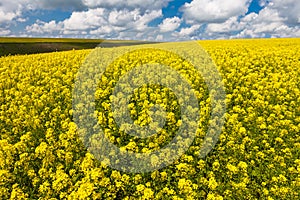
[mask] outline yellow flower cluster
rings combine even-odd
[[[151,116],[166,116],[166,123],[157,134],[147,138],[138,138],[125,133],[130,126],[119,127],[115,121],[110,102],[114,87],[121,76],[135,67],[143,64],[160,62],[175,69],[184,76],[195,91],[200,107],[200,122],[197,126],[196,138],[187,151],[176,161],[170,165],[150,173],[132,174],[111,169],[106,162],[99,162],[85,147],[80,137],[81,134],[73,120],[72,93],[76,76],[90,50],[19,56],[0,57],[0,199],[188,199],[300,199],[300,161],[299,157],[300,141],[300,39],[268,39],[257,40],[203,41],[199,42],[210,55],[222,76],[226,91],[226,121],[216,146],[206,157],[201,159],[197,156],[206,133],[211,111],[210,100],[207,88],[201,76],[188,61],[165,52],[153,49],[134,52],[121,57],[112,64],[102,76],[95,94],[96,117],[103,131],[109,140],[124,151],[144,153],[157,150],[170,142],[184,121],[181,117],[180,105],[173,91],[160,85],[145,85],[134,90],[126,108],[135,124],[143,127],[151,124]],[[156,165],[159,161],[156,157],[152,157],[150,164]],[[154,105],[159,105],[165,111],[151,109]],[[78,105],[79,109],[85,109],[85,105]],[[122,97],[123,93],[118,93],[116,97]],[[178,89],[185,90],[178,85]]]

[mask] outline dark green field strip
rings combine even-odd
[[[49,38],[0,38],[0,56],[15,55],[33,54],[40,53],[46,53],[58,51],[66,51],[76,49],[74,50],[88,49],[92,49],[96,47],[114,47],[134,45],[145,44],[151,43],[153,42],[139,41],[134,41],[128,40],[129,41],[118,40],[112,40],[90,39],[59,39],[53,38],[55,39]]]
[[[59,51],[65,51],[74,49],[78,50],[83,49],[91,49],[96,47],[100,44],[98,43],[4,43],[0,44],[0,56],[13,55],[21,55],[28,54],[45,53]]]
[[[82,39],[64,38],[33,38],[9,37],[0,37],[0,43],[100,43],[104,41],[103,39]]]

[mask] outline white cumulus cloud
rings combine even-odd
[[[174,16],[176,17],[171,18],[167,18],[163,20],[163,21],[159,26],[161,32],[170,32],[175,30],[180,27],[181,23],[182,20],[178,17]]]
[[[277,11],[280,17],[282,17],[287,24],[296,25],[298,25],[299,27],[300,21],[300,1],[298,0],[273,0],[269,3],[269,7],[272,9]]]
[[[26,32],[35,34],[36,33],[41,34],[45,33],[62,34],[72,35],[85,33],[91,36],[98,37],[105,37],[119,38],[121,34],[123,35],[127,33],[129,35],[133,38],[141,32],[151,31],[151,29],[148,25],[151,21],[157,18],[162,17],[162,10],[147,10],[143,13],[138,9],[130,10],[126,9],[120,10],[110,10],[102,8],[95,8],[93,9],[89,9],[86,11],[79,11],[73,12],[70,17],[62,21],[57,22],[53,21],[48,23],[39,21],[31,25],[26,27]]]
[[[11,31],[5,28],[0,28],[0,36],[6,36],[10,34],[11,32]]]
[[[108,11],[102,8],[98,8],[94,9],[90,9],[87,11],[85,11],[73,12],[71,16],[60,23],[62,23],[63,24],[63,28],[67,30],[84,30],[93,29],[99,27],[99,26],[107,24],[107,19],[106,21],[105,16],[109,14]]]
[[[238,17],[232,17],[222,23],[209,23],[205,32],[205,36],[213,38],[244,38],[277,37],[300,37],[300,23],[298,20],[300,16],[299,12],[294,11],[300,9],[300,1],[295,0],[291,0],[283,1],[275,0],[269,1],[265,0],[260,2],[260,4],[266,6],[258,13],[250,13],[246,15]]]
[[[155,10],[160,9],[168,5],[169,2],[173,0],[82,0],[84,5],[85,5],[90,8],[100,7],[111,8],[119,8],[117,9],[129,8],[133,9],[138,8],[142,10]]]
[[[28,26],[26,27],[26,31],[30,33],[36,33],[41,34],[50,33],[54,33],[54,32],[62,30],[62,24],[57,22],[53,20],[47,23],[39,20],[37,22],[30,26]]]
[[[251,1],[252,0],[194,0],[190,3],[185,3],[184,6],[180,9],[183,11],[183,15],[187,22],[191,23],[202,22],[223,22],[230,18],[231,17],[244,15],[248,10],[249,5]]]
[[[198,31],[201,26],[202,25],[196,24],[198,25],[193,25],[189,27],[181,28],[179,32],[176,32],[172,33],[172,35],[174,39],[175,40],[179,41],[180,40],[188,40],[193,39],[191,40],[197,39],[199,38]]]

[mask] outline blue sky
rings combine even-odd
[[[9,0],[2,0],[0,4],[0,36],[31,37],[61,37],[84,38],[129,39],[164,41],[190,40],[199,39],[252,38],[275,37],[300,37],[300,0],[294,0],[190,0],[186,1],[182,0],[63,0],[17,0],[13,1]]]

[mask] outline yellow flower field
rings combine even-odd
[[[196,137],[187,150],[177,161],[163,168],[147,173],[128,173],[111,168],[105,162],[101,162],[91,153],[87,149],[76,124],[73,119],[74,112],[72,103],[74,84],[78,71],[92,51],[87,50],[31,55],[0,57],[0,199],[223,199],[300,199],[300,39],[255,39],[257,40],[198,41],[212,58],[223,79],[226,95],[226,121],[216,144],[206,157],[199,158],[199,151],[209,123],[209,116],[213,109],[210,105],[210,98],[204,81],[188,62],[171,54],[153,49],[133,52],[115,61],[102,77],[95,93],[95,104],[97,120],[108,139],[123,151],[142,153],[154,151],[169,143],[184,122],[180,115],[179,101],[173,91],[159,85],[145,85],[133,91],[127,109],[135,125],[146,126],[151,122],[151,108],[155,103],[161,106],[165,112],[157,112],[159,116],[166,116],[166,124],[157,135],[141,139],[126,135],[123,131],[131,128],[124,126],[122,131],[115,123],[110,103],[113,88],[120,77],[137,65],[154,62],[161,62],[175,69],[188,79],[200,105],[200,122],[197,126]],[[150,162],[153,166],[159,161],[154,156]],[[84,104],[77,109],[87,109]]]

